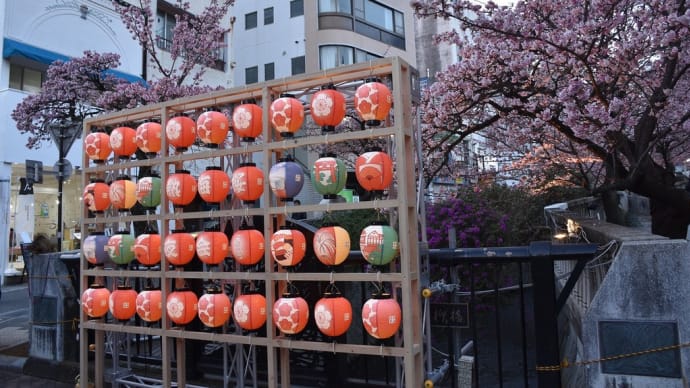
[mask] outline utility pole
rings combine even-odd
[[[78,123],[60,121],[49,125],[50,132],[57,147],[59,156],[58,160],[55,164],[54,168],[57,174],[58,189],[57,198],[58,203],[57,226],[57,245],[58,251],[62,251],[62,241],[64,236],[63,215],[63,191],[64,181],[70,177],[72,173],[72,164],[65,158],[78,135],[82,125]]]

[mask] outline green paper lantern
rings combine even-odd
[[[336,198],[339,192],[344,189],[347,178],[347,170],[343,161],[331,155],[325,155],[316,160],[312,168],[312,172],[311,177],[313,185],[316,191],[324,196],[324,198],[331,199]]]
[[[135,257],[133,246],[136,239],[127,233],[120,233],[112,236],[110,238],[104,249],[107,251],[109,256],[113,262],[119,265],[125,266],[131,262]]]
[[[390,226],[383,223],[374,223],[365,227],[360,234],[360,249],[365,260],[373,265],[379,266],[388,264],[396,258],[399,254],[399,239],[396,230]]]

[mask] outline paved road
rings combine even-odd
[[[29,307],[30,299],[28,293],[27,282],[22,284],[3,287],[2,294],[0,301],[0,353],[8,349],[27,342],[29,338]]]

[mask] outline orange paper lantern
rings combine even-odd
[[[296,229],[282,228],[273,234],[270,242],[271,250],[271,255],[275,261],[282,266],[287,267],[291,267],[300,263],[304,257],[306,252],[306,240],[304,234],[300,231]]]
[[[363,188],[368,191],[382,191],[387,189],[391,184],[393,180],[393,166],[392,161],[389,155],[379,150],[365,152],[356,159],[355,170],[356,179]]]
[[[252,142],[261,134],[263,129],[262,118],[262,108],[256,104],[250,103],[246,103],[236,107],[233,112],[232,117],[234,133],[240,136],[241,140],[247,142]]]
[[[325,293],[323,297],[317,301],[314,307],[314,316],[317,327],[324,335],[331,337],[337,337],[344,334],[349,328],[352,322],[352,308],[351,303],[338,292],[336,293]]]
[[[230,126],[228,118],[223,113],[214,111],[208,111],[201,114],[198,118],[196,123],[197,129],[197,134],[200,140],[209,148],[218,148],[219,144],[224,143]]]
[[[240,163],[240,167],[233,172],[232,177],[232,189],[235,196],[246,203],[253,203],[261,197],[264,187],[264,175],[262,170],[256,167],[256,163]]]
[[[169,146],[174,147],[177,152],[184,152],[195,142],[197,129],[195,121],[188,117],[184,116],[177,116],[169,119],[166,123],[165,134]]]
[[[82,309],[90,318],[99,318],[104,316],[108,312],[110,291],[102,285],[97,284],[93,284],[82,293],[81,300]]]
[[[215,287],[207,289],[207,293],[201,296],[198,303],[198,317],[205,326],[215,328],[221,326],[227,322],[231,315],[231,303],[229,298],[226,294],[222,292],[220,288]]]
[[[109,195],[110,201],[114,208],[120,211],[127,211],[136,204],[137,196],[136,198],[137,186],[128,176],[121,176],[111,183],[109,189]]]
[[[150,122],[146,122],[137,127],[135,140],[139,149],[149,155],[156,155],[161,149],[162,131],[160,123]]]
[[[189,263],[193,259],[196,249],[195,239],[193,235],[183,231],[173,230],[172,233],[167,235],[164,240],[164,245],[163,252],[167,263],[176,266],[183,266]]]
[[[198,310],[198,298],[193,292],[188,289],[180,289],[169,294],[166,301],[166,311],[169,318],[177,325],[185,325],[189,323],[197,316]]]
[[[257,263],[263,258],[265,251],[265,240],[263,235],[259,230],[246,226],[241,228],[233,234],[230,241],[232,258],[242,265],[253,265]]]
[[[258,329],[266,323],[266,301],[264,296],[260,294],[244,294],[238,296],[235,300],[233,307],[233,316],[237,324],[244,330],[253,331]]]
[[[300,100],[289,94],[281,94],[281,97],[272,102],[269,111],[269,115],[272,126],[282,135],[280,136],[287,138],[292,137],[299,130],[303,123],[304,119],[304,108]]]
[[[204,231],[197,235],[196,242],[196,253],[200,260],[205,263],[211,265],[215,265],[220,263],[228,256],[229,250],[229,242],[227,237],[223,232],[215,231]]]
[[[110,135],[109,142],[114,154],[119,157],[129,157],[136,152],[137,147],[136,140],[136,130],[129,127],[117,127],[111,131]]]
[[[392,105],[392,95],[388,87],[375,78],[366,79],[365,83],[358,87],[354,96],[354,105],[355,109],[362,119],[370,126],[379,126],[383,120],[387,117]]]
[[[83,201],[85,206],[91,211],[97,213],[103,213],[110,205],[110,187],[102,180],[94,180],[85,187],[83,193]]]
[[[386,339],[392,337],[399,329],[401,322],[401,310],[400,306],[396,300],[390,298],[390,294],[383,293],[375,295],[364,303],[362,310],[362,320],[365,330],[373,337],[379,339]]]
[[[330,84],[322,87],[321,91],[315,93],[312,97],[310,105],[310,111],[312,118],[316,124],[321,126],[323,132],[330,132],[334,131],[336,126],[344,119],[346,112],[346,103],[345,96],[336,90],[334,84]]]
[[[161,239],[159,234],[153,233],[151,234],[142,234],[137,237],[132,247],[136,260],[145,266],[153,266],[158,264],[161,260],[160,245],[161,247]]]
[[[122,285],[117,287],[117,289],[112,292],[109,297],[109,309],[114,318],[120,321],[128,321],[136,312],[136,303],[137,293],[129,286]]]
[[[198,177],[198,191],[201,198],[206,202],[212,204],[217,204],[225,200],[230,191],[230,178],[220,167],[214,166],[210,166]]]
[[[273,312],[272,316],[275,327],[282,333],[290,335],[300,333],[307,325],[309,318],[309,308],[307,303],[304,298],[291,294],[283,294],[282,297],[275,301],[273,308]]]
[[[350,252],[350,238],[348,232],[343,228],[339,226],[325,226],[318,229],[315,233],[313,239],[313,248],[318,260],[324,264],[330,266],[341,265],[346,259]]]
[[[136,311],[138,316],[143,320],[147,322],[155,322],[161,319],[162,315],[162,295],[160,290],[148,288],[142,291],[137,295],[136,302]]]
[[[168,198],[173,204],[176,207],[183,207],[191,203],[194,199],[197,193],[197,180],[186,170],[176,170],[176,172],[168,176],[166,182],[166,194]]]
[[[89,159],[93,160],[96,163],[103,163],[109,157],[112,152],[109,136],[108,134],[101,132],[91,132],[84,138],[84,149]]]

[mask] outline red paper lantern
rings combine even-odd
[[[253,203],[261,197],[264,187],[264,175],[262,170],[257,167],[255,163],[240,163],[240,167],[233,172],[232,177],[232,189],[235,196],[246,203]]]
[[[282,228],[273,234],[270,242],[271,246],[271,254],[274,260],[282,266],[287,267],[295,266],[301,262],[305,255],[306,249],[306,240],[304,234],[300,231],[296,229]]]
[[[184,116],[177,116],[169,119],[166,123],[165,134],[168,145],[174,147],[177,152],[184,152],[195,142],[196,138],[197,127],[195,121],[188,117]]]
[[[265,240],[263,235],[259,230],[249,227],[242,228],[242,227],[232,235],[230,242],[232,258],[242,265],[252,265],[257,263],[263,258],[265,250]]]
[[[373,337],[379,339],[386,339],[392,337],[399,329],[401,322],[401,310],[400,306],[396,300],[390,298],[390,294],[377,294],[365,302],[362,309],[362,320],[365,330]]]
[[[355,170],[356,179],[363,188],[368,191],[382,191],[387,189],[391,184],[393,180],[393,166],[392,161],[389,155],[379,150],[366,152],[356,159]]]
[[[387,117],[392,105],[392,95],[388,87],[382,83],[377,79],[374,78],[365,80],[365,83],[358,87],[354,96],[354,105],[355,109],[362,119],[365,120],[367,125],[372,126],[379,126],[383,120]]]
[[[136,300],[136,311],[138,316],[143,320],[147,322],[155,322],[161,319],[162,315],[162,295],[160,290],[156,289],[145,289],[138,294]]]
[[[146,122],[137,127],[135,140],[139,149],[149,155],[153,155],[157,153],[161,150],[162,130],[160,123],[150,122]]]
[[[83,201],[85,206],[92,212],[101,213],[105,211],[110,205],[110,187],[102,180],[94,180],[85,187],[83,193]]]
[[[93,265],[102,267],[109,258],[105,248],[110,237],[105,235],[103,232],[93,232],[82,241],[82,252],[86,260]]]
[[[191,203],[194,199],[197,193],[197,180],[186,170],[178,170],[173,174],[169,175],[166,181],[166,194],[169,200],[177,207],[183,207]]]
[[[161,239],[159,234],[153,233],[151,234],[142,234],[137,237],[132,248],[136,259],[144,266],[154,266],[161,262],[161,255],[160,251]]]
[[[301,101],[288,94],[282,94],[281,97],[273,101],[270,107],[269,114],[272,126],[280,133],[282,137],[288,138],[293,136],[300,128],[302,126],[304,119],[304,108]]]
[[[315,233],[313,239],[313,248],[318,260],[324,264],[330,266],[339,265],[345,261],[350,252],[350,238],[348,232],[343,228],[339,226],[325,226],[318,229]]]
[[[181,231],[172,230],[172,233],[167,235],[164,240],[164,245],[163,252],[167,263],[176,266],[183,266],[189,263],[193,259],[196,249],[195,239],[192,234]]]
[[[229,250],[229,242],[225,233],[217,231],[205,231],[198,234],[196,240],[196,253],[200,260],[205,263],[211,265],[215,265],[220,263],[228,256]]]
[[[220,288],[215,287],[207,289],[207,293],[201,296],[198,303],[198,317],[205,326],[214,328],[221,326],[227,322],[231,315],[231,303],[229,298],[226,294],[222,292]]]
[[[336,90],[334,85],[330,84],[324,86],[321,91],[315,93],[312,97],[310,105],[310,112],[313,119],[316,124],[321,126],[323,132],[330,132],[334,131],[336,126],[344,119],[346,111],[346,103],[345,96]]]
[[[263,129],[262,118],[262,108],[256,104],[250,103],[246,103],[236,107],[234,110],[232,115],[233,127],[234,132],[240,137],[242,141],[248,142],[252,142],[261,134]]]
[[[81,300],[82,309],[90,318],[99,318],[104,316],[108,311],[110,291],[102,285],[97,284],[93,284],[82,293]]]
[[[337,337],[344,334],[349,328],[352,322],[352,307],[350,302],[339,293],[325,293],[323,297],[316,302],[314,309],[314,316],[317,327],[324,335],[331,337]]]
[[[233,316],[237,324],[244,330],[253,331],[259,329],[266,321],[266,301],[264,296],[260,294],[244,294],[239,296],[234,300],[233,311]]]
[[[89,159],[93,160],[96,163],[103,163],[110,155],[112,151],[108,134],[101,132],[91,132],[84,138],[84,149]]]
[[[129,286],[122,285],[117,287],[117,289],[112,292],[109,297],[109,309],[114,318],[120,321],[128,321],[136,312],[136,303],[137,293]]]
[[[111,147],[115,155],[119,157],[129,157],[136,152],[137,147],[136,140],[136,130],[129,127],[117,127],[111,131],[109,141]]]
[[[136,204],[137,199],[136,195],[137,189],[137,185],[127,176],[121,176],[111,183],[109,189],[109,195],[110,201],[114,208],[120,211],[124,211],[128,210]]]
[[[217,148],[219,144],[224,143],[230,126],[228,118],[223,113],[214,111],[208,111],[201,114],[198,118],[196,123],[197,127],[197,134],[200,140],[209,148]]]
[[[300,333],[307,325],[309,318],[309,308],[307,303],[304,298],[291,294],[283,294],[283,296],[274,302],[273,309],[273,322],[276,328],[281,332],[288,335]]]
[[[193,292],[188,289],[180,289],[169,294],[166,301],[166,311],[169,319],[178,325],[185,325],[189,323],[197,316],[198,310],[198,298]]]
[[[198,177],[198,191],[201,198],[206,202],[212,204],[217,204],[225,200],[230,191],[230,178],[220,167],[210,166]]]

